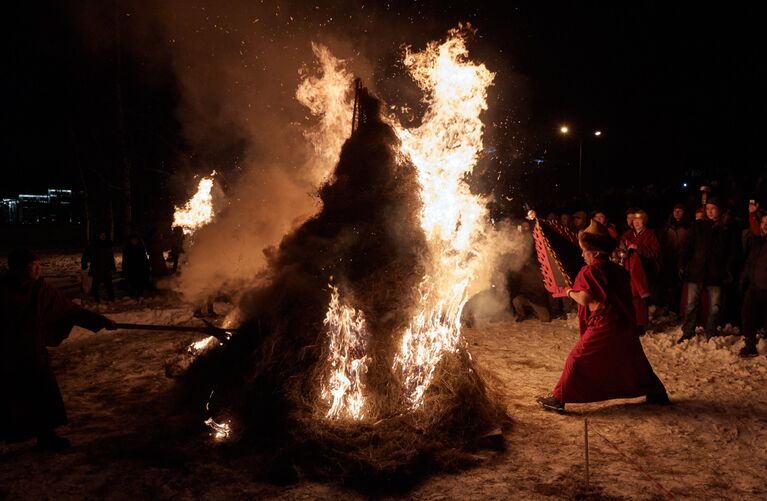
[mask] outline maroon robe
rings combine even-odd
[[[632,299],[634,306],[637,325],[645,327],[649,324],[648,306],[646,300],[650,295],[652,282],[660,269],[661,253],[661,246],[654,232],[645,228],[642,233],[637,234],[632,230],[627,231],[620,239],[626,248],[633,243],[638,249],[630,251],[625,260],[624,264],[630,275],[631,281]]]
[[[13,276],[0,277],[0,440],[23,440],[43,431],[65,424],[67,420],[59,388],[51,368],[46,346],[57,346],[67,337],[75,324],[96,331],[104,326],[104,317],[81,308],[64,298],[59,291],[41,279],[23,285]]]
[[[585,292],[601,305],[593,311],[589,311],[589,307],[578,305],[580,337],[568,356],[562,375],[552,393],[561,403],[582,403],[613,399],[665,394],[665,388],[653,371],[640,342],[634,316],[629,275],[621,267],[600,255],[589,265],[584,266],[576,277],[573,290]]]

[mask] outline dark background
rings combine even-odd
[[[384,66],[395,59],[397,44],[408,40],[415,45],[441,37],[460,21],[470,21],[478,31],[470,46],[473,56],[498,73],[488,104],[486,154],[476,173],[478,189],[494,192],[507,210],[521,210],[521,204],[554,206],[577,194],[579,138],[583,140],[583,190],[591,194],[612,186],[677,185],[730,176],[747,178],[764,170],[763,141],[767,108],[763,37],[755,7],[734,4],[710,6],[664,2],[510,2],[500,9],[494,1],[448,5],[444,1],[327,4],[329,10],[355,9],[383,31],[391,26],[391,59],[379,57],[377,79],[384,98],[396,100],[387,87]],[[3,172],[0,197],[61,187],[82,191],[85,181],[92,206],[103,208],[108,198],[115,201],[111,210],[119,213],[122,194],[121,163],[130,161],[134,217],[165,217],[192,186],[173,186],[175,168],[197,154],[185,141],[176,114],[180,91],[169,60],[164,61],[161,36],[155,42],[159,49],[146,53],[125,47],[95,50],[93,40],[83,34],[82,11],[90,8],[88,3],[47,2],[9,6],[4,37],[2,158]],[[152,8],[150,3],[115,4],[115,12]],[[557,132],[563,122],[573,131],[568,139]],[[130,30],[131,18],[122,16],[122,30]],[[107,16],[92,21],[102,23],[117,22]],[[592,134],[596,128],[604,132],[598,140]],[[367,38],[361,45],[381,42]]]

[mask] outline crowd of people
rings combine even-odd
[[[138,233],[130,233],[122,250],[122,265],[121,274],[130,297],[139,298],[148,290],[153,288],[158,279],[178,271],[179,260],[184,251],[184,234],[182,228],[176,226],[173,230],[167,260],[165,256],[167,244],[158,231],[153,231],[147,247]],[[102,286],[106,291],[109,302],[115,300],[113,278],[117,272],[113,242],[109,239],[107,231],[102,230],[97,233],[97,238],[88,245],[84,251],[81,260],[83,275],[83,291],[90,293],[96,303],[100,303]],[[167,264],[170,260],[170,270]]]
[[[682,331],[678,344],[701,334],[709,337],[719,335],[727,324],[739,326],[747,344],[739,354],[744,357],[756,356],[757,331],[764,328],[767,308],[767,248],[764,244],[767,233],[767,212],[761,210],[758,201],[751,199],[745,207],[732,207],[703,189],[704,199],[691,207],[684,203],[673,204],[665,222],[653,224],[645,209],[632,206],[625,211],[625,219],[615,223],[602,210],[550,213],[546,219],[570,230],[577,235],[595,221],[603,225],[616,244],[609,257],[628,271],[635,319],[640,336],[646,331],[650,321],[650,307],[659,312],[673,312],[681,318]],[[546,295],[532,255],[530,264],[510,276],[509,287],[517,320],[523,320],[531,310],[543,322],[574,309],[572,300],[555,300]]]

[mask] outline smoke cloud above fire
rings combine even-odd
[[[414,84],[407,87],[396,61],[402,57],[402,42],[421,44],[438,23],[381,23],[382,12],[358,2],[337,2],[332,5],[241,1],[193,4],[177,1],[125,2],[116,9],[126,33],[125,45],[144,59],[170,61],[178,90],[177,116],[190,154],[178,159],[179,172],[207,175],[214,169],[222,173],[217,181],[227,195],[214,197],[216,220],[194,233],[181,278],[181,288],[188,299],[198,302],[220,291],[235,292],[252,285],[266,263],[264,250],[277,245],[283,236],[320,209],[316,191],[337,162],[340,146],[351,131],[351,78],[360,77],[375,93],[377,80],[384,94],[399,106],[405,103],[418,110],[420,97]],[[301,82],[325,77],[344,84],[345,94],[312,95]],[[179,206],[195,191],[198,178],[176,176]],[[497,252],[488,252],[487,266],[470,290],[482,289],[489,283]],[[97,14],[79,13],[93,40],[99,37],[88,18]],[[515,241],[505,238],[488,238],[496,247],[513,247]],[[323,109],[328,102],[340,104],[340,109]]]

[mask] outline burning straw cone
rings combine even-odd
[[[483,200],[471,194],[464,180],[481,150],[482,123],[478,120],[493,74],[468,60],[461,32],[453,32],[444,44],[431,44],[425,52],[406,55],[406,64],[429,94],[430,111],[417,131],[395,130],[381,118],[381,103],[362,88],[357,89],[357,120],[352,137],[344,144],[332,180],[320,189],[322,211],[285,237],[270,261],[263,285],[244,295],[240,308],[247,318],[228,343],[198,359],[186,376],[188,388],[209,404],[214,423],[228,422],[239,440],[269,440],[292,445],[293,460],[301,467],[329,476],[360,473],[387,482],[400,475],[409,475],[426,453],[435,467],[462,462],[462,449],[498,432],[508,419],[500,399],[466,349],[460,330],[460,313],[468,297],[468,288],[480,263],[485,214]],[[447,83],[455,89],[440,88]],[[437,146],[439,151],[422,149]]]

